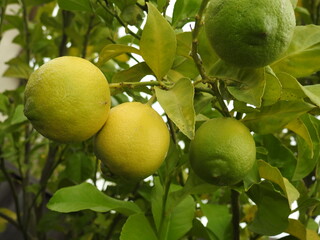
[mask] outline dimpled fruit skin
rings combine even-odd
[[[96,136],[94,142],[95,155],[108,167],[113,174],[128,180],[140,180],[154,173],[160,167],[166,156],[169,147],[170,137],[167,127],[160,115],[148,105],[137,102],[127,102],[119,105],[111,109],[107,122],[101,130]]]
[[[209,183],[222,186],[228,186],[233,185],[239,182],[243,179],[253,166],[256,159],[256,152],[255,143],[252,136],[246,126],[239,121],[232,118],[216,118],[209,120],[200,126],[196,133],[194,140],[191,141],[190,150],[190,159],[191,167],[198,176]]]
[[[24,112],[26,116],[31,122],[34,128],[44,136],[52,140],[65,143],[83,141],[95,135],[101,128],[106,121],[110,108],[110,92],[108,83],[102,72],[93,64],[87,60],[78,57],[64,56],[52,60],[46,63],[32,73],[27,83],[25,90],[25,105]]]
[[[221,59],[230,64],[240,67],[249,67],[254,68],[266,66],[276,60],[288,47],[291,41],[296,22],[293,8],[289,0],[211,0],[207,9],[205,17],[205,30],[208,38],[212,46]]]

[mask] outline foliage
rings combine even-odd
[[[0,122],[0,182],[10,186],[15,209],[0,208],[0,231],[5,231],[7,225],[11,224],[27,239],[50,239],[51,232],[60,233],[62,239],[119,239],[123,240],[178,239],[264,239],[269,236],[285,233],[290,234],[283,239],[318,239],[319,227],[315,220],[320,213],[320,174],[319,169],[320,145],[320,56],[320,2],[312,0],[294,1],[297,24],[290,47],[281,57],[269,66],[255,69],[242,69],[227,65],[219,59],[209,45],[203,31],[202,20],[207,0],[176,0],[171,17],[166,14],[170,1],[158,0],[0,0],[0,41],[7,30],[16,29],[19,33],[12,42],[22,47],[19,55],[7,62],[7,69],[4,76],[22,79],[18,89],[0,94],[0,111],[6,120]],[[34,130],[23,114],[23,94],[26,81],[33,71],[48,60],[63,55],[80,56],[93,62],[104,72],[110,84],[113,106],[129,101],[147,102],[152,95],[162,107],[171,135],[171,145],[165,161],[156,174],[138,183],[128,183],[114,176],[94,158],[92,138],[85,142],[65,145],[47,140]],[[242,121],[253,132],[257,148],[257,164],[241,183],[232,187],[218,187],[204,182],[197,177],[189,167],[188,155],[190,142],[196,130],[204,121],[219,116],[232,116]],[[10,4],[18,4],[18,10],[9,10]],[[297,220],[290,217],[290,213],[299,213]],[[21,186],[21,194],[17,192],[17,184]],[[47,195],[50,199],[47,205]]]

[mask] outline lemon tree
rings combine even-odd
[[[168,129],[166,125],[159,114],[148,105],[137,102],[129,102],[118,105],[111,110],[107,121],[101,130],[95,137],[95,152],[98,158],[109,168],[111,172],[129,180],[141,180],[156,172],[164,160],[168,151],[170,139]]]
[[[296,22],[293,8],[290,0],[274,0],[270,1],[266,4],[264,0],[255,0],[257,1],[243,0],[240,1],[236,0],[218,0],[211,1],[207,10],[205,18],[205,31],[212,46],[220,57],[227,62],[240,67],[263,67],[273,62],[279,58],[289,46],[293,33]]]
[[[169,240],[200,239],[213,240],[286,239],[319,240],[320,192],[319,184],[320,130],[320,24],[319,1],[285,0],[128,0],[124,1],[108,0],[0,0],[0,72],[5,69],[0,79],[0,91],[9,83],[17,82],[16,89],[8,88],[0,94],[0,230],[0,239],[17,238],[26,239],[72,239]],[[10,45],[21,48],[13,58]],[[19,34],[12,39],[14,31]]]
[[[110,92],[107,80],[101,71],[95,66],[87,60],[77,57],[66,56],[64,57],[56,58],[44,64],[31,75],[27,83],[25,91],[25,105],[24,112],[26,116],[31,122],[34,128],[47,138],[61,142],[83,141],[95,135],[105,122],[109,113],[110,105]]]

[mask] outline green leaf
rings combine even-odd
[[[24,106],[21,104],[16,107],[10,122],[12,124],[10,125],[18,124],[24,122],[28,120],[25,116],[23,110],[24,110]]]
[[[224,80],[228,83],[228,89],[231,94],[238,100],[247,103],[260,107],[262,100],[266,83],[265,68],[251,69],[238,68],[228,64],[221,60],[216,62],[211,71],[209,75],[220,78]]]
[[[313,143],[313,149],[310,149],[307,142],[299,136],[297,137],[298,153],[298,160],[294,174],[293,180],[299,180],[307,176],[314,168],[318,162],[320,155],[320,121],[315,117],[309,114],[306,114],[300,117],[301,120],[307,128]]]
[[[259,170],[260,177],[270,181],[274,183],[278,184],[283,191],[288,200],[290,207],[292,203],[298,199],[300,195],[298,191],[287,179],[282,176],[280,171],[276,168],[271,166],[267,162],[259,160],[258,162]]]
[[[320,51],[320,26],[312,25],[305,26],[297,26],[294,33],[293,38],[289,47],[285,54],[276,61],[271,65],[272,69],[277,73],[281,72],[285,72],[295,77],[299,77],[308,76],[316,71],[320,70],[320,57],[319,59]]]
[[[7,96],[2,93],[0,93],[0,112],[5,113],[7,112],[8,104],[9,106],[9,98]]]
[[[273,187],[271,183],[267,181],[264,181],[259,184],[253,185],[247,193],[247,194],[256,204],[258,208],[254,218],[253,222],[248,225],[249,230],[259,234],[269,236],[276,235],[281,233],[287,229],[289,223],[288,221],[288,217],[291,212],[288,200],[277,191]]]
[[[133,66],[128,69],[118,72],[113,76],[112,81],[113,83],[124,82],[138,82],[144,77],[147,75],[151,75],[152,73],[151,69],[148,66],[144,61]]]
[[[300,100],[294,101],[280,101],[275,104],[274,105],[262,108],[260,112],[256,112],[248,113],[244,119],[243,118],[243,123],[250,129],[257,133],[263,134],[267,134],[272,133],[279,131],[285,127],[288,123],[295,119],[299,118],[300,116],[314,108],[315,106]]]
[[[304,225],[299,221],[294,219],[289,219],[289,224],[285,232],[288,233],[293,236],[299,239],[303,240],[307,240],[306,235],[306,229]]]
[[[134,53],[140,55],[140,50],[130,46],[119,44],[108,44],[102,49],[100,53],[99,58],[97,65],[100,66],[104,64],[106,62],[113,58],[126,53]]]
[[[205,68],[206,72],[210,72],[210,71],[216,62],[220,60],[220,59],[215,52],[212,47],[203,28],[200,31],[199,35],[198,44],[198,51],[202,61],[203,67]]]
[[[75,183],[81,183],[89,178],[94,176],[95,173],[94,168],[95,163],[94,159],[90,156],[87,155],[83,152],[77,152],[70,154],[71,155],[66,157],[66,166],[65,173],[67,178],[71,180]]]
[[[154,186],[151,193],[151,207],[153,219],[157,230],[159,231],[161,219],[162,210],[162,206],[163,200],[164,190],[160,182],[160,181],[159,177],[154,177]]]
[[[23,60],[19,58],[13,58],[9,62],[5,63],[9,65],[8,69],[3,73],[4,78],[5,77],[10,77],[15,78],[28,79],[31,74],[33,71],[33,69]]]
[[[120,240],[158,240],[158,239],[150,224],[148,220],[143,213],[139,213],[129,216],[121,231]]]
[[[299,135],[301,138],[305,140],[309,148],[309,149],[313,150],[313,146],[312,138],[311,137],[309,131],[304,122],[300,119],[295,119],[287,124],[286,127],[287,128],[292,131]],[[313,151],[312,152],[311,156],[313,155]]]
[[[190,21],[190,18],[194,18],[194,17],[198,11],[199,7],[200,7],[201,1],[195,0],[177,0],[175,3],[174,8],[172,21],[172,25],[175,26],[179,25],[183,26],[187,21]]]
[[[189,139],[193,139],[195,132],[195,113],[193,105],[194,92],[194,88],[190,80],[186,78],[182,78],[168,91],[160,89],[159,87],[155,87],[156,95],[159,102],[162,107],[169,117],[176,125]]]
[[[170,25],[166,20],[159,12],[151,3],[147,3],[149,12],[148,13],[147,21],[142,33],[142,36],[140,42],[140,46],[141,54],[145,61],[152,70],[157,78],[157,79],[161,80],[168,72],[172,66],[176,52],[176,37],[174,31]]]
[[[256,133],[255,138],[256,142],[261,144],[266,152],[265,153],[257,152],[257,159],[261,159],[264,160],[274,167],[278,168],[283,176],[289,179],[292,179],[295,169],[297,162],[296,158],[293,152],[276,137],[272,134],[264,135],[257,135]]]
[[[176,51],[177,55],[182,56],[183,56],[186,58],[192,59],[192,57],[190,55],[191,51],[192,39],[192,33],[190,32],[183,32],[176,35],[177,41],[177,47]]]
[[[280,99],[281,95],[282,87],[280,82],[278,78],[275,74],[270,67],[266,67],[265,70],[265,74],[266,84],[265,89],[262,100],[262,105],[265,106],[269,106],[275,103]]]
[[[227,240],[232,239],[232,226],[231,221],[232,217],[230,213],[229,214],[229,209],[226,205],[206,204],[201,204],[200,207],[204,214],[207,218],[208,220],[207,227],[214,235],[216,240]]]
[[[310,100],[319,107],[320,107],[320,84],[315,84],[317,85],[313,85],[301,86],[303,91]]]
[[[72,11],[91,11],[91,9],[90,0],[58,0],[58,4],[61,9]]]
[[[101,192],[94,186],[86,182],[81,184],[74,186],[63,188],[58,190],[53,196],[50,200],[47,206],[50,210],[55,211],[66,213],[79,211],[89,209],[93,211],[100,212],[107,212],[111,210],[114,210],[121,213],[125,215],[129,215],[142,212],[141,211],[138,206],[132,202],[118,200],[110,197],[106,195]]]

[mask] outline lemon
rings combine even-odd
[[[191,166],[194,171],[199,177],[208,182],[217,185],[226,186],[233,185],[241,181],[252,168],[256,159],[256,150],[254,140],[247,127],[237,120],[233,118],[215,118],[208,121],[201,125],[196,132],[195,137],[191,142],[189,154]]]
[[[110,110],[109,116],[105,124],[94,139],[95,153],[98,159],[109,168],[112,173],[128,180],[140,180],[154,173],[160,167],[166,156],[169,146],[170,138],[167,126],[159,114],[151,106],[136,102],[129,102],[118,105]]]
[[[295,15],[290,0],[211,0],[206,11],[205,18],[205,28],[206,34],[213,48],[221,59],[230,64],[240,67],[249,67],[254,68],[266,66],[276,60],[288,47],[291,41],[296,22],[295,21]]]
[[[31,122],[33,126],[39,133],[48,138],[60,142],[72,142],[83,141],[93,136],[101,129],[107,118],[110,108],[110,92],[108,83],[103,73],[93,64],[87,60],[78,57],[64,56],[52,60],[44,64],[31,74],[25,89],[25,106],[24,111],[25,115]]]

